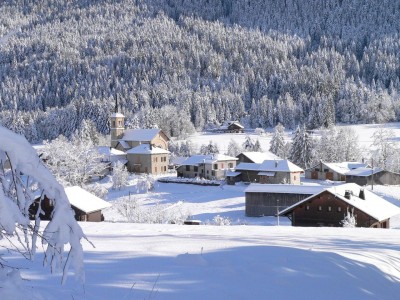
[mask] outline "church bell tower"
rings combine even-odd
[[[115,148],[119,140],[123,137],[124,133],[124,115],[118,112],[118,99],[116,95],[115,98],[115,108],[114,112],[110,117],[110,126],[111,144],[111,148]]]

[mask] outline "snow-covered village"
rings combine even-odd
[[[398,1],[322,1],[168,0],[105,0],[37,1],[5,0],[0,5],[0,299],[80,299],[290,299],[400,299],[400,95],[400,7]]]

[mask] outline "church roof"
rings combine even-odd
[[[122,140],[129,141],[139,141],[143,142],[145,141],[149,142],[153,140],[159,133],[161,130],[157,128],[153,128],[155,129],[129,129],[125,130]]]

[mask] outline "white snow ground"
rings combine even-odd
[[[182,201],[182,209],[188,210],[194,218],[205,222],[219,215],[231,218],[234,223],[248,225],[216,226],[207,225],[194,226],[166,224],[162,225],[119,223],[121,217],[115,209],[105,211],[106,219],[115,222],[92,223],[80,223],[84,232],[95,247],[83,240],[86,277],[85,286],[79,286],[71,274],[64,286],[60,286],[61,278],[59,274],[52,274],[42,266],[43,246],[38,244],[38,255],[32,263],[18,255],[0,249],[1,258],[8,264],[19,267],[23,281],[11,280],[0,289],[0,299],[128,299],[286,299],[290,298],[305,299],[400,299],[400,216],[392,221],[392,229],[348,228],[298,228],[289,226],[288,220],[280,219],[280,227],[275,217],[249,218],[244,217],[244,186],[209,187],[158,183],[153,193],[139,193],[133,188],[109,192],[108,201],[112,202],[131,191],[131,196],[144,203],[175,203]],[[374,191],[399,206],[400,187],[375,186]],[[363,125],[359,132],[360,141],[370,145],[373,125]],[[231,136],[225,134],[212,140],[228,145]],[[209,135],[201,135],[194,141],[199,145],[209,142]],[[260,139],[263,148],[267,150],[270,136]],[[395,130],[400,130],[400,123],[395,123]],[[245,136],[232,135],[244,140]]]

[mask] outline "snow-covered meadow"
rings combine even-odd
[[[305,228],[291,227],[288,219],[273,217],[251,218],[245,216],[244,190],[246,185],[202,186],[172,183],[155,183],[154,189],[147,193],[134,185],[116,190],[111,189],[112,184],[108,178],[100,184],[109,190],[106,200],[114,206],[104,211],[106,223],[79,223],[90,242],[83,240],[86,281],[82,287],[75,279],[72,271],[65,285],[61,285],[61,274],[51,274],[43,265],[44,248],[38,241],[36,260],[29,261],[14,253],[0,250],[2,261],[19,268],[22,280],[18,280],[18,274],[6,275],[0,272],[1,279],[4,283],[0,291],[0,299],[26,299],[27,295],[32,299],[140,299],[283,299],[296,297],[300,299],[398,299],[400,291],[400,216],[391,222],[391,229],[354,228]],[[144,207],[153,208],[154,204],[175,214],[201,221],[202,225],[198,226],[171,224],[140,224],[127,222],[117,209],[118,203],[129,197]],[[191,138],[197,145],[208,143],[210,139],[217,142],[222,149],[233,137],[240,143],[246,135],[229,135],[199,134]],[[374,186],[374,191],[396,205],[400,206],[400,187]],[[356,127],[361,141],[371,144],[372,125]],[[263,149],[267,149],[270,137],[269,133],[259,138]],[[231,226],[215,226],[218,217],[230,220]],[[395,129],[400,131],[398,122]]]

